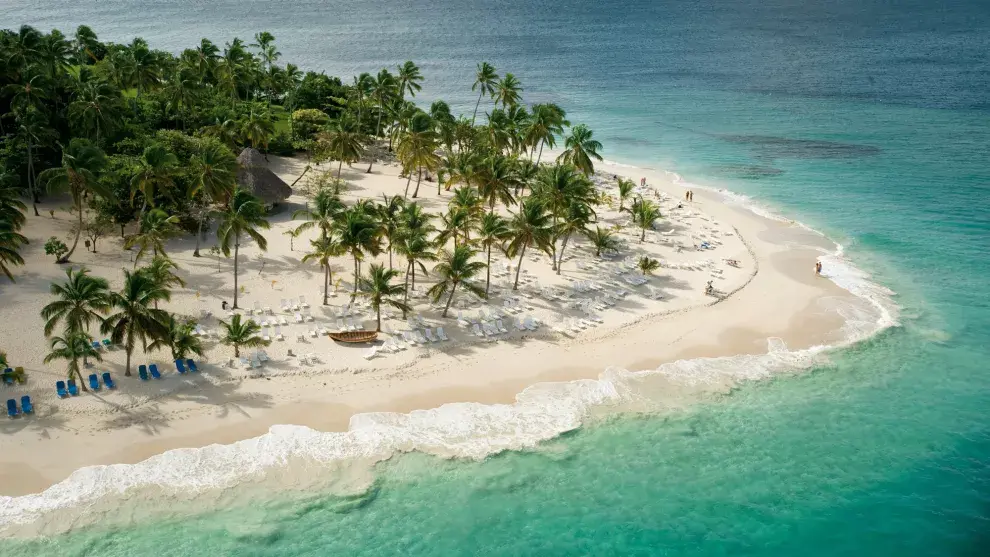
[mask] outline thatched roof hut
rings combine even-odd
[[[252,148],[245,148],[237,158],[239,165],[237,176],[238,185],[243,189],[250,192],[268,205],[274,205],[286,200],[292,193],[292,188],[268,168],[264,156],[258,151]]]

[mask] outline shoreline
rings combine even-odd
[[[757,269],[735,294],[724,301],[638,315],[634,321],[583,333],[578,339],[526,339],[527,349],[500,345],[498,373],[468,376],[462,371],[479,367],[468,355],[453,358],[461,369],[443,369],[426,358],[383,370],[362,371],[354,370],[236,380],[237,387],[275,402],[257,407],[225,404],[211,415],[194,412],[201,402],[168,402],[171,413],[184,415],[163,428],[141,431],[141,418],[126,428],[74,436],[89,446],[126,445],[126,450],[90,450],[82,460],[63,459],[47,466],[16,466],[0,460],[0,480],[5,495],[36,499],[46,494],[29,495],[87,473],[82,467],[115,464],[134,465],[173,449],[227,444],[266,435],[272,426],[289,423],[326,432],[365,430],[405,417],[417,410],[467,404],[473,406],[519,404],[531,390],[596,378],[614,380],[612,369],[648,371],[711,359],[757,358],[768,356],[768,339],[779,338],[791,353],[812,348],[815,353],[843,343],[849,332],[839,332],[849,321],[836,310],[837,304],[857,305],[855,296],[831,281],[809,274],[812,260],[842,248],[822,236],[820,244],[797,250],[789,246],[788,232],[802,225],[771,220],[721,200],[718,192],[701,190],[699,207],[718,213],[717,219],[731,219],[741,238],[751,243]],[[654,385],[639,377],[639,387],[653,398],[642,408],[652,411],[688,404],[702,394],[727,389],[739,379],[716,375],[694,377],[695,385],[670,389],[672,379],[683,383],[683,374],[652,371]],[[639,172],[649,175],[650,184],[681,195],[683,186],[643,169],[602,165],[601,172],[626,175],[637,181]],[[541,434],[480,449],[473,457],[499,450],[527,447],[563,432]],[[8,507],[25,501],[0,496],[0,512],[8,523],[15,517]],[[442,455],[451,448],[408,444],[396,450],[422,450]],[[213,385],[200,382],[187,388],[191,391],[222,390],[227,383]],[[332,392],[314,396],[312,386],[330,379]],[[45,444],[44,438],[22,444],[29,452],[31,444]],[[79,459],[79,451],[67,451],[72,458]],[[779,297],[773,305],[764,302]],[[664,397],[664,387],[673,393]],[[488,361],[483,370],[492,371]]]

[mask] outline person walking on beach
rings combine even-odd
[[[822,264],[819,260],[815,265],[815,269],[816,275],[820,276],[822,271]]]
[[[690,192],[686,190],[685,193],[685,201],[688,201],[690,196]]]

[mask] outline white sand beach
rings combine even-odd
[[[322,305],[323,273],[315,263],[300,263],[315,230],[295,240],[295,250],[284,232],[298,224],[290,215],[308,201],[299,183],[287,206],[272,216],[266,253],[250,242],[241,248],[241,313],[262,309],[253,319],[278,323],[284,340],[273,339],[259,368],[245,368],[212,333],[206,338],[207,353],[195,374],[178,375],[167,352],[134,353],[135,364],[156,363],[165,377],[156,381],[123,376],[124,350],[104,350],[103,359],[83,374],[110,371],[118,387],[59,400],[53,385],[65,376],[64,365],[42,363],[48,349],[39,312],[50,300],[49,283],[63,280],[65,270],[41,249],[48,236],[67,236],[72,222],[63,200],[50,202],[25,226],[27,265],[16,270],[16,284],[0,278],[1,336],[10,364],[26,368],[27,383],[3,389],[4,399],[31,395],[35,415],[0,421],[0,495],[16,496],[44,491],[84,466],[138,462],[171,449],[229,443],[263,434],[274,424],[299,424],[323,431],[346,431],[353,415],[370,412],[408,412],[458,402],[511,403],[519,392],[534,383],[596,378],[610,366],[638,371],[681,359],[767,353],[768,338],[778,338],[791,350],[838,341],[846,316],[840,312],[860,302],[849,293],[814,272],[815,259],[835,248],[830,242],[796,225],[767,219],[723,201],[718,193],[696,190],[693,202],[684,202],[684,189],[666,174],[599,164],[600,174],[647,178],[643,196],[661,200],[663,218],[641,243],[639,232],[615,206],[598,211],[601,226],[621,225],[623,244],[616,259],[597,258],[584,239],[575,242],[559,276],[550,268],[549,257],[535,254],[524,259],[519,291],[512,291],[507,265],[516,266],[502,255],[493,258],[493,293],[487,304],[459,294],[447,319],[424,296],[431,277],[417,277],[414,328],[421,334],[441,327],[449,340],[411,344],[367,359],[368,345],[339,345],[319,331],[337,330],[339,320],[374,328],[374,316],[359,302],[345,315],[351,284],[351,260],[342,256],[333,267],[338,292]],[[223,300],[233,300],[233,279],[231,259],[192,256],[194,237],[171,240],[167,247],[188,287],[176,289],[166,309],[198,320],[209,334],[217,329]],[[377,166],[370,175],[358,164],[342,172],[352,187],[342,195],[345,202],[402,193],[405,183],[396,166]],[[119,288],[122,268],[131,268],[131,256],[119,237],[102,240],[95,254],[79,248],[71,265],[85,266]],[[476,320],[481,312],[499,312],[503,333],[482,339],[457,319]],[[657,380],[654,404],[676,406],[685,400],[685,384]],[[451,193],[437,194],[435,182],[424,182],[418,199],[428,212],[445,208]],[[302,172],[306,161],[271,157],[271,168],[289,184]],[[664,266],[640,285],[633,263],[644,253],[661,260]],[[384,320],[378,346],[411,328],[398,314]],[[699,370],[695,385],[708,393],[728,386],[725,379]],[[312,318],[297,324],[295,305],[304,298]],[[708,281],[728,297],[721,301],[704,293]],[[600,180],[606,193],[615,191],[613,180]],[[714,249],[695,248],[705,241]]]

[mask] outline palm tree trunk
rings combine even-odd
[[[646,227],[644,227],[642,228],[641,237],[641,243],[645,241],[645,237]]]
[[[404,193],[404,198],[408,198],[408,191],[411,181],[411,173],[410,171],[407,175],[407,182]]]
[[[412,196],[413,199],[417,198],[422,176],[422,165],[420,165],[418,171],[417,183],[416,187]]]
[[[195,257],[201,257],[199,251],[201,243],[202,234],[202,230],[205,219],[203,214],[199,220],[196,238],[196,244],[195,249],[193,255]]]
[[[379,305],[376,310],[377,314],[377,319],[376,332],[381,332],[381,316],[380,305]]]
[[[329,277],[329,261],[324,267],[325,269],[325,283],[323,305],[328,305],[328,299]]]
[[[33,174],[33,156],[32,145],[30,141],[28,141],[27,149],[28,151],[28,174],[29,190],[32,197],[32,204],[35,216],[40,216],[37,207],[37,195],[35,192],[35,182],[32,178]]]
[[[128,340],[125,344],[125,351],[126,355],[125,362],[125,376],[130,377],[131,375],[131,358],[133,350],[133,341],[132,334],[128,333]]]
[[[409,281],[410,275],[410,269],[412,266],[411,260],[407,266],[404,281],[404,296],[403,298],[404,306],[408,304]],[[406,319],[406,309],[403,309],[403,319]]]
[[[517,266],[517,271],[515,275],[515,279],[514,283],[513,290],[518,290],[518,285],[519,277],[521,269],[521,264],[528,244],[524,244],[521,250],[520,255]]]
[[[456,290],[457,283],[455,282],[452,287],[450,294],[446,303],[444,311],[442,313],[442,317],[447,317],[447,314]]]
[[[489,292],[490,282],[490,278],[491,272],[490,274],[491,252],[491,245],[489,245],[487,249],[487,255],[486,278],[486,287],[485,292],[487,297]]]
[[[564,236],[556,267],[556,274],[559,275],[561,274],[562,261],[564,252],[570,235],[569,234]]]
[[[339,162],[337,176],[338,181],[340,178],[342,167],[343,160],[341,159]]]
[[[78,378],[79,384],[84,392],[88,392],[89,390],[86,385],[82,378],[81,372],[79,370],[77,365],[73,371],[75,376]],[[85,355],[84,358],[84,366],[86,365],[85,362]]]
[[[238,264],[239,242],[239,231],[235,236],[234,263],[234,295],[232,309],[238,309],[237,300],[238,302]]]
[[[379,137],[381,132],[381,119],[384,112],[384,108],[382,105],[383,98],[379,94],[379,114],[376,126],[375,135],[377,137]],[[369,168],[370,170],[370,165]]]
[[[81,202],[81,195],[77,199],[76,207],[78,215],[78,220],[76,234],[72,245],[68,252],[61,258],[56,263],[65,263],[69,261],[78,244],[82,232],[83,224],[83,218]]]
[[[542,153],[544,141],[541,139],[540,145],[539,154],[537,158],[536,164],[539,165],[541,157],[542,157]]]
[[[482,98],[484,93],[484,89],[482,87],[482,89],[479,93],[479,95],[474,112],[472,119],[472,127],[474,126],[477,113]]]
[[[354,279],[353,292],[351,298],[351,303],[353,303],[356,298],[358,286],[358,279],[359,275],[358,264],[358,260],[357,256],[354,256]]]

